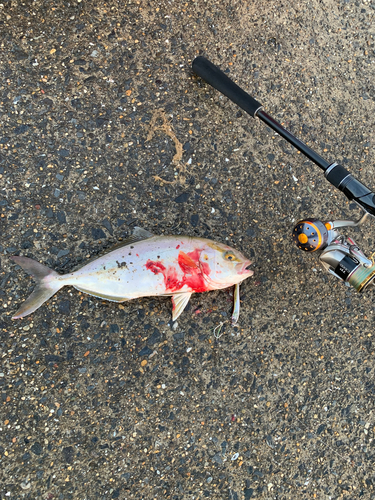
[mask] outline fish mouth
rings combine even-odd
[[[241,275],[245,275],[250,276],[254,274],[254,271],[248,268],[252,263],[252,261],[248,260],[245,261],[245,262],[238,264],[237,263],[236,270],[237,268],[237,273]]]

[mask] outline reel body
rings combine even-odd
[[[352,238],[339,234],[338,228],[349,226],[356,226],[362,223],[366,219],[368,214],[366,213],[358,222],[352,221],[342,221],[324,222],[313,218],[300,221],[296,224],[292,234],[292,239],[300,250],[309,252],[320,251],[319,259],[326,270],[331,274],[343,282],[348,286],[352,286],[359,292],[364,291],[370,284],[375,285],[375,261],[373,257],[369,258],[363,253]]]

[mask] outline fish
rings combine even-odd
[[[193,294],[222,289],[235,285],[235,303],[232,320],[236,322],[239,315],[239,284],[255,272],[247,268],[253,263],[240,252],[227,245],[204,238],[178,235],[172,236],[156,235],[142,228],[136,227],[132,235],[111,251],[90,261],[75,271],[61,274],[28,257],[12,255],[11,259],[34,278],[37,286],[11,319],[20,319],[34,312],[44,303],[65,286],[72,286],[81,292],[103,299],[119,303],[143,297],[158,296],[170,296],[172,300],[172,320],[176,321],[185,308]]]

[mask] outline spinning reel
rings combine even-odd
[[[362,292],[372,284],[375,285],[375,261],[373,257],[369,258],[362,252],[353,239],[340,234],[339,228],[361,225],[370,216],[375,216],[375,194],[367,187],[354,177],[340,164],[328,162],[287,130],[263,110],[263,106],[236,84],[217,67],[204,57],[199,56],[193,62],[192,66],[195,73],[234,102],[254,118],[258,118],[291,144],[324,171],[326,179],[334,186],[344,193],[348,199],[355,202],[365,213],[359,221],[346,220],[326,222],[311,218],[298,222],[294,229],[292,236],[295,243],[301,250],[308,252],[320,251],[319,258],[326,270],[349,286],[353,286],[358,292]]]
[[[369,214],[366,212],[359,221],[343,220],[328,222],[323,222],[317,219],[312,218],[308,220],[299,221],[294,228],[292,235],[293,240],[299,249],[309,252],[321,251],[319,258],[324,268],[335,277],[341,280],[348,286],[352,286],[359,292],[364,291],[370,284],[374,285],[375,273],[375,262],[372,255],[370,260],[360,249],[352,238],[343,236],[338,229],[349,226],[357,226],[361,224],[365,221]]]

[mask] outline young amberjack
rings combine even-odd
[[[74,272],[62,275],[30,258],[19,256],[10,257],[35,279],[37,285],[32,293],[15,314],[12,319],[22,318],[32,313],[64,286],[73,286],[80,291],[109,301],[122,302],[146,296],[172,296],[173,320],[177,319],[186,306],[192,294],[225,288],[236,284],[235,303],[235,322],[239,313],[239,300],[238,285],[254,273],[247,267],[252,263],[238,251],[226,245],[202,238],[185,236],[157,236],[140,228],[135,228],[133,235],[112,251],[91,261]]]

